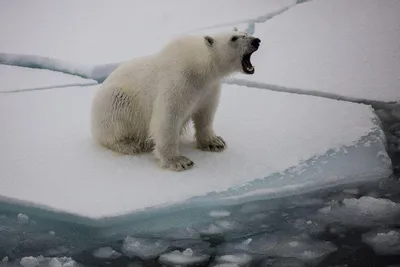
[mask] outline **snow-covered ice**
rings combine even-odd
[[[216,120],[216,130],[228,140],[229,148],[225,153],[211,154],[194,150],[188,142],[182,146],[183,152],[196,162],[196,168],[189,172],[178,174],[159,169],[149,154],[135,157],[117,155],[95,146],[90,136],[89,125],[90,102],[97,86],[72,88],[4,95],[0,99],[0,119],[4,125],[3,135],[0,141],[0,156],[3,163],[3,181],[0,194],[10,201],[30,202],[36,205],[93,218],[122,215],[152,207],[160,208],[179,203],[186,203],[190,206],[190,201],[201,201],[204,205],[218,203],[218,199],[234,203],[235,198],[248,197],[256,194],[266,197],[340,183],[348,183],[354,180],[375,178],[390,175],[390,162],[383,161],[377,154],[385,155],[382,133],[377,125],[371,108],[363,105],[332,101],[318,98],[277,93],[236,86],[224,86],[221,103]],[[328,165],[317,166],[312,175],[306,171],[311,163],[304,163],[315,156],[329,157],[336,164],[329,169],[321,169]],[[371,146],[363,146],[362,138],[373,142]],[[350,147],[346,154],[341,155],[341,150],[346,146]],[[352,148],[363,153],[351,154]],[[352,162],[340,160],[347,156]],[[8,114],[13,114],[13,120],[9,120]],[[297,167],[283,172],[293,166]],[[331,150],[330,156],[325,154]],[[252,138],[245,138],[250,134]],[[149,192],[153,195],[150,199]]]
[[[80,77],[61,73],[53,71],[41,69],[36,69],[13,66],[4,65],[0,65],[0,75],[1,79],[0,88],[0,92],[20,91],[40,89],[43,88],[51,88],[68,85],[72,86],[76,86],[93,84],[97,84],[97,82],[93,80],[88,79],[84,79]]]
[[[400,101],[400,1],[354,0],[316,0],[296,5],[286,12],[263,24],[256,24],[255,35],[261,39],[261,45],[259,51],[252,56],[252,61],[256,68],[254,76],[240,75],[236,78],[264,84],[269,84],[304,90],[312,94],[329,93],[352,98],[383,101]]]
[[[89,122],[91,100],[98,85],[84,88],[78,87],[3,95],[0,99],[0,120],[4,126],[0,143],[0,158],[4,165],[0,195],[13,202],[26,203],[97,219],[104,217],[124,215],[150,208],[161,209],[175,204],[190,205],[191,201],[209,205],[217,205],[221,202],[238,203],[254,196],[269,197],[319,188],[332,185],[388,176],[391,172],[391,165],[384,148],[383,134],[370,107],[362,105],[328,100],[319,98],[272,92],[236,86],[224,86],[220,106],[215,123],[216,131],[228,141],[229,149],[223,153],[207,153],[193,149],[193,144],[187,140],[182,146],[182,151],[196,162],[196,167],[189,172],[175,173],[160,169],[150,155],[130,156],[117,155],[94,144],[90,134]],[[318,164],[320,158],[324,158],[330,163]],[[370,141],[371,146],[362,146],[365,141]],[[11,121],[8,114],[14,114]]]
[[[296,0],[250,0],[229,0],[215,1],[209,0],[195,1],[175,0],[166,2],[153,0],[148,0],[145,5],[142,0],[122,0],[117,3],[105,1],[69,1],[68,3],[43,0],[39,4],[25,3],[19,0],[1,4],[0,13],[0,21],[4,26],[0,28],[0,52],[44,56],[85,65],[102,64],[122,61],[156,51],[167,41],[175,36],[206,27],[250,21],[266,13],[281,9],[284,6],[293,4]]]
[[[373,231],[363,234],[362,239],[365,243],[372,247],[375,253],[383,255],[400,255],[400,231],[393,229],[384,229],[386,230]]]

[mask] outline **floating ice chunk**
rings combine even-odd
[[[39,260],[37,258],[30,256],[29,257],[25,257],[20,260],[20,265],[22,265],[24,267],[35,267],[39,265]]]
[[[368,232],[362,236],[362,240],[370,246],[371,246],[375,253],[382,255],[400,255],[400,230],[384,230],[386,231],[381,230],[381,231]]]
[[[29,218],[26,214],[20,213],[17,215],[17,219],[19,223],[25,224],[29,222]]]
[[[8,262],[9,260],[8,256],[6,256],[0,261],[3,262]]]
[[[189,248],[181,252],[177,250],[164,254],[159,257],[159,261],[164,264],[171,265],[184,265],[195,264],[203,262],[208,260],[209,256],[207,255],[193,252],[193,250]]]
[[[68,261],[61,266],[63,267],[76,267],[77,265],[77,264],[74,260],[70,260]]]
[[[101,247],[93,252],[93,256],[97,258],[108,259],[114,259],[120,257],[122,254],[114,250],[113,248],[109,247]]]
[[[156,257],[167,250],[169,246],[167,242],[160,240],[154,241],[156,240],[151,240],[131,237],[129,236],[125,238],[122,248],[122,252],[126,255],[130,257],[134,257],[135,256],[139,257],[144,260],[152,259]]]
[[[249,263],[252,259],[253,258],[249,255],[245,253],[238,253],[236,254],[224,255],[217,258],[217,260],[218,262],[231,263],[241,266],[241,265],[245,265]]]
[[[367,196],[364,196],[358,199],[352,198],[343,200],[343,205],[332,205],[319,210],[319,217],[324,220],[339,222],[346,224],[363,226],[377,224],[381,222],[387,223],[394,219],[400,215],[400,204],[395,203],[388,199],[380,198],[375,198]]]
[[[52,258],[49,263],[49,265],[48,263],[49,267],[62,267],[62,265],[60,261],[56,258]]]
[[[330,253],[337,250],[337,249],[332,243],[313,240],[305,236],[299,237],[289,237],[282,234],[264,234],[266,235],[255,236],[250,242],[246,241],[235,246],[235,248],[247,252],[266,255],[272,257],[289,257],[296,258],[303,261],[316,263],[321,260]]]
[[[216,211],[212,211],[208,214],[212,217],[219,218],[226,217],[230,216],[230,212],[225,210],[214,210]]]

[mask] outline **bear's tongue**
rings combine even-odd
[[[249,74],[253,74],[254,72],[254,67],[251,62],[250,60],[251,54],[250,52],[250,54],[246,54],[243,56],[242,65],[244,71]]]

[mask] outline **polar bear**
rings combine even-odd
[[[134,154],[151,151],[161,167],[175,171],[183,171],[191,168],[195,165],[190,159],[180,154],[179,149],[180,136],[190,120],[193,122],[197,147],[202,150],[215,152],[224,150],[227,145],[223,138],[214,133],[213,122],[219,101],[221,80],[225,77],[236,72],[241,72],[247,74],[253,74],[255,70],[250,60],[251,55],[260,47],[260,39],[249,35],[234,28],[233,31],[222,32],[214,35],[198,36],[190,35],[176,38],[164,46],[161,50],[156,53],[122,63],[108,76],[93,99],[91,114],[91,128],[93,139],[106,148],[124,154]]]

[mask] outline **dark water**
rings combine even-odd
[[[43,221],[39,218],[27,218],[14,212],[3,213],[0,217],[0,260],[7,256],[0,266],[20,266],[21,258],[30,256],[35,257],[24,261],[33,261],[33,265],[24,266],[200,266],[256,266],[295,267],[306,266],[329,267],[362,267],[372,266],[377,267],[400,266],[400,123],[391,120],[383,125],[388,141],[388,150],[394,166],[394,172],[392,176],[373,183],[322,190],[304,195],[243,204],[215,213],[214,223],[202,229],[186,229],[166,235],[162,238],[154,236],[139,236],[113,239],[109,237],[105,238],[94,228],[67,223]]]

